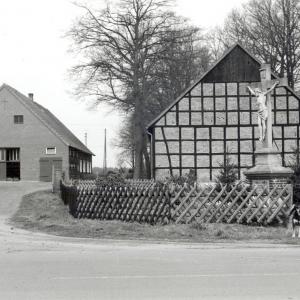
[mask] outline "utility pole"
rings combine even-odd
[[[85,142],[85,146],[87,146],[87,132],[85,132],[84,136]]]
[[[103,174],[106,175],[107,171],[107,151],[106,146],[107,148],[106,143],[106,129],[105,127],[104,136],[104,152],[103,167]]]

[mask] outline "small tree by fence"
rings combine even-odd
[[[241,184],[220,187],[219,185],[211,186],[188,186],[172,189],[165,185],[156,185],[152,182],[140,182],[135,184],[129,183],[125,186],[114,187],[110,186],[104,186],[96,187],[91,181],[87,184],[82,182],[78,187],[61,183],[61,196],[65,204],[69,205],[70,213],[77,218],[86,218],[106,220],[117,220],[155,224],[159,223],[164,224],[171,222],[188,224],[189,223],[206,223],[215,222],[253,224],[284,224],[288,217],[292,204],[292,185],[276,186],[268,192],[267,187],[262,188]]]

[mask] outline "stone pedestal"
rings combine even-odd
[[[276,185],[285,185],[293,174],[293,170],[282,166],[282,160],[279,151],[273,148],[265,148],[259,145],[258,146],[255,152],[255,166],[252,168],[244,172],[247,179],[251,185],[268,186],[269,189],[271,189]]]

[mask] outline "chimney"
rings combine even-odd
[[[32,93],[28,93],[28,98],[30,98],[33,102],[34,98],[34,94]]]

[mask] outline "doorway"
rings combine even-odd
[[[18,148],[1,148],[0,151],[0,180],[11,180],[15,181],[16,180],[20,180],[21,176],[20,171],[20,149]]]
[[[55,172],[61,172],[62,170],[62,159],[61,157],[51,158],[46,157],[44,158],[40,158],[40,181],[49,182],[53,181],[52,180],[52,179],[53,167]]]

